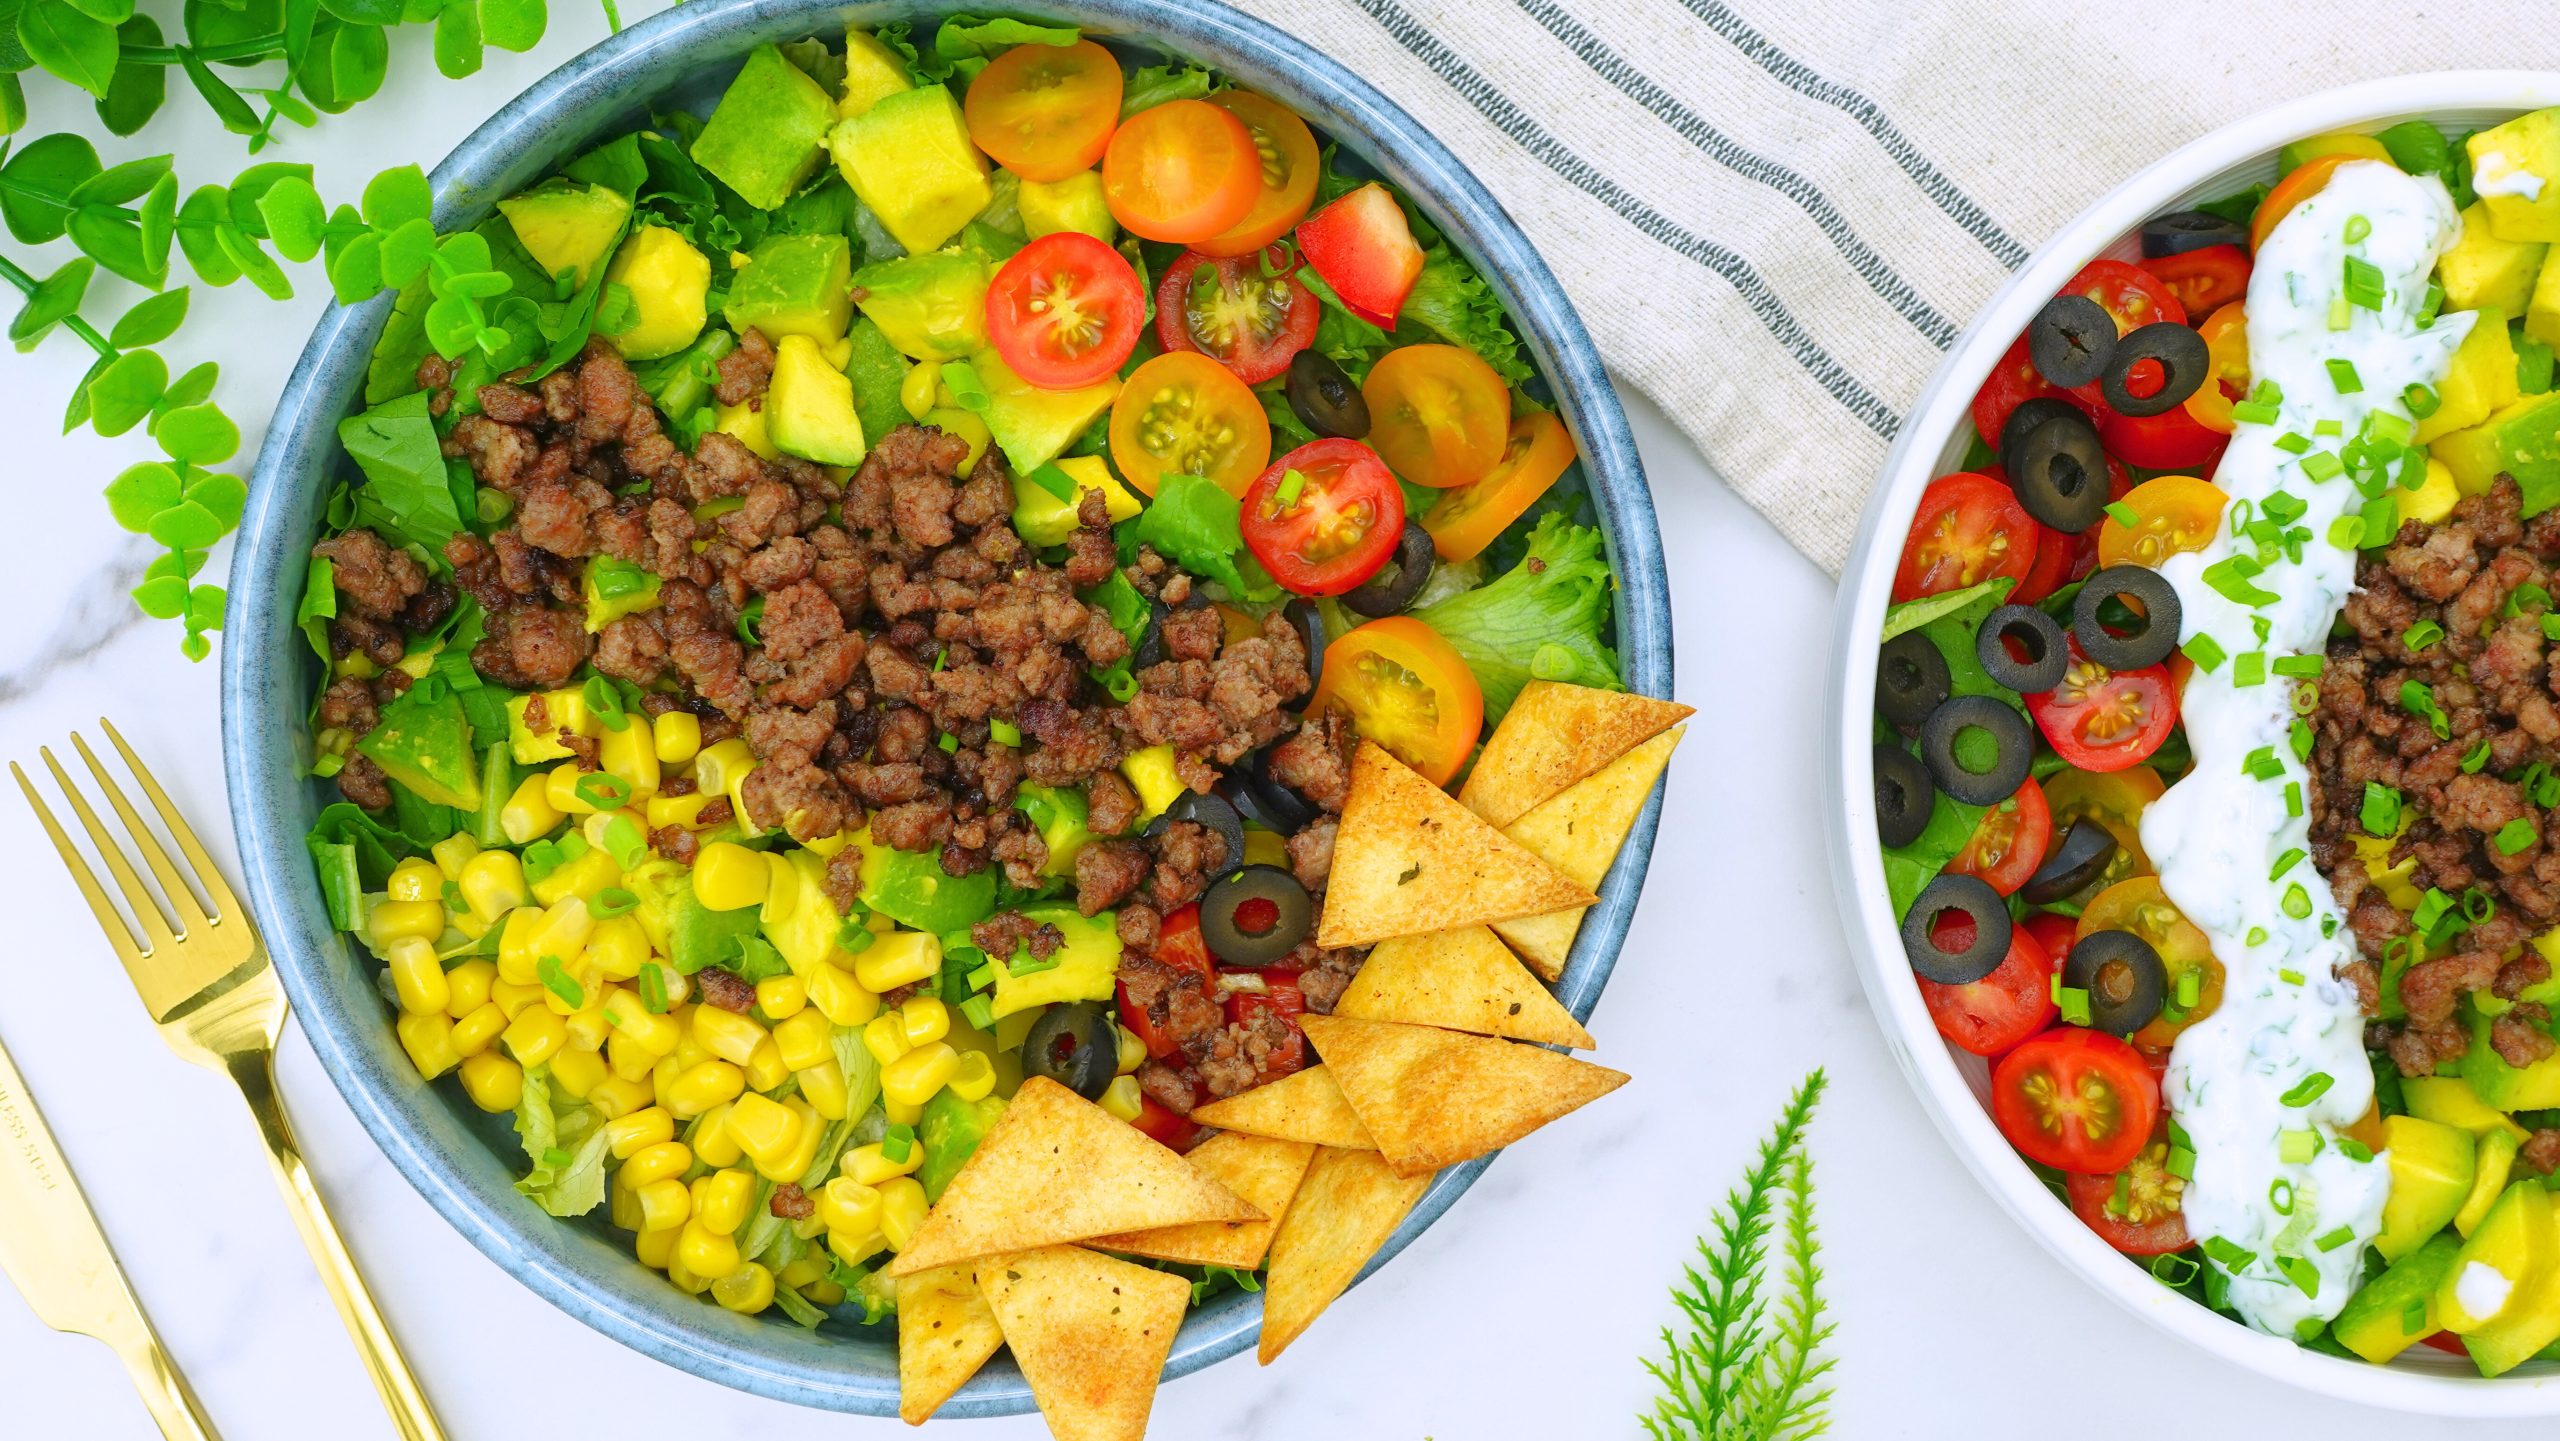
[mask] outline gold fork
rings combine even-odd
[[[75,732],[71,740],[168,899],[166,917],[129,859],[48,747],[39,752],[140,925],[135,935],[18,764],[9,767],[86,899],[167,1044],[184,1059],[226,1073],[241,1090],[258,1125],[293,1219],[400,1434],[409,1441],[443,1441],[445,1433],[357,1269],[299,1152],[275,1082],[274,1051],[288,1005],[253,923],[167,795],[109,721],[99,723],[187,860],[197,889],[193,890],[85,741]]]

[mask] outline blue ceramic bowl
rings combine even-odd
[[[330,793],[304,775],[312,750],[304,710],[317,672],[293,618],[329,481],[345,464],[333,427],[357,403],[369,353],[387,313],[386,299],[325,314],[277,403],[237,541],[221,682],[226,770],[250,900],[316,1054],[366,1128],[427,1200],[499,1265],[572,1316],[657,1359],[760,1396],[866,1415],[895,1415],[898,1391],[894,1337],[741,1317],[686,1296],[638,1265],[600,1215],[570,1224],[545,1217],[512,1189],[523,1156],[503,1117],[482,1116],[450,1087],[423,1087],[395,1040],[368,961],[331,927],[301,838]],[[628,29],[549,75],[472,134],[434,173],[441,227],[474,225],[492,205],[596,140],[673,106],[705,113],[752,46],[966,9],[1049,16],[1202,63],[1283,101],[1402,187],[1480,264],[1522,332],[1578,442],[1618,577],[1617,622],[1628,685],[1655,697],[1671,694],[1672,654],[1667,585],[1654,513],[1627,424],[1585,329],[1555,279],[1493,196],[1397,105],[1305,41],[1207,0],[908,0],[693,0]],[[1587,1018],[1622,944],[1650,856],[1660,796],[1647,808],[1581,933],[1560,991],[1574,1015]],[[1261,1295],[1229,1292],[1193,1313],[1181,1329],[1165,1374],[1181,1376],[1253,1345],[1261,1318]],[[999,1357],[942,1410],[949,1417],[1027,1413],[1034,1405],[1018,1370]],[[1490,1162],[1480,1160],[1442,1172],[1372,1265],[1382,1264],[1453,1204]],[[1359,1324],[1356,1304],[1331,1324]]]

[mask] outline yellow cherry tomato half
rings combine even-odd
[[[2385,158],[2339,151],[2314,156],[2283,176],[2260,203],[2251,221],[2251,250],[2255,252],[2283,219],[2296,207],[2323,188],[2339,167],[2352,161]]]
[[[1158,105],[1132,116],[1110,137],[1102,167],[1107,206],[1123,228],[1146,239],[1188,245],[1220,236],[1246,218],[1263,186],[1263,164],[1246,123],[1231,111],[1206,101],[1185,99]]]
[[[1462,657],[1428,625],[1405,615],[1368,622],[1344,634],[1325,649],[1318,687],[1308,706],[1310,715],[1333,709],[1344,714],[1360,735],[1376,743],[1439,786],[1453,779],[1472,751],[1483,725],[1482,689]]]
[[[2225,976],[2223,965],[2212,956],[2206,936],[2169,900],[2157,876],[2138,876],[2109,887],[2087,905],[2078,924],[2077,936],[2081,941],[2103,930],[2124,930],[2141,938],[2159,955],[2166,975],[2162,1012],[2127,1038],[2137,1045],[2156,1048],[2170,1045],[2184,1029],[2214,1012],[2221,1000]],[[2193,1005],[2180,1004],[2180,987],[2186,986],[2194,997]],[[2196,972],[2197,980],[2191,984],[2182,978]]]
[[[1155,495],[1162,477],[1178,474],[1201,476],[1238,498],[1270,463],[1270,423],[1258,399],[1227,367],[1199,352],[1164,353],[1144,363],[1127,378],[1113,407],[1110,428],[1111,455],[1123,478],[1147,496]]]
[[[1474,484],[1444,492],[1421,519],[1441,560],[1454,563],[1474,558],[1535,502],[1575,460],[1577,453],[1570,435],[1554,413],[1529,411],[1512,420],[1503,455],[1490,473]]]
[[[1261,167],[1257,197],[1243,219],[1224,233],[1192,245],[1201,254],[1222,258],[1250,255],[1269,245],[1293,228],[1310,208],[1321,171],[1321,153],[1313,135],[1302,119],[1279,103],[1249,91],[1224,91],[1209,102],[1230,112],[1247,126]]]
[[[2103,521],[2099,536],[2098,561],[2104,567],[2126,562],[2157,569],[2170,555],[2202,549],[2213,539],[2227,504],[2227,495],[2212,483],[2192,476],[2168,475],[2147,480],[2127,493],[2121,504],[2131,509],[2136,519],[2128,526],[2111,515]]]
[[[2237,430],[2234,414],[2235,394],[2245,395],[2250,385],[2250,366],[2246,328],[2245,301],[2233,301],[2215,310],[2198,330],[2208,349],[2208,372],[2203,383],[2183,402],[2187,415],[2205,428],[2226,435]]]
[[[1022,179],[1043,182],[1063,179],[1092,167],[1102,157],[1119,120],[1124,78],[1116,57],[1093,41],[1081,40],[1069,45],[1021,44],[999,55],[970,84],[963,108],[972,142]]]
[[[2054,835],[2059,839],[2074,821],[2086,818],[2105,828],[2117,843],[2117,851],[2094,884],[2075,897],[2084,902],[2129,877],[2151,874],[2154,870],[2140,839],[2139,820],[2143,812],[2166,791],[2165,783],[2155,768],[2139,765],[2121,771],[2100,773],[2068,768],[2042,781]]]
[[[1415,484],[1442,489],[1471,485],[1488,475],[1504,457],[1511,420],[1511,395],[1498,374],[1471,349],[1443,344],[1422,344],[1391,350],[1376,362],[1361,387],[1373,423],[1369,441],[1399,477]]]

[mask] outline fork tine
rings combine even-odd
[[[102,716],[99,724],[146,795],[169,834],[173,837],[190,865],[195,880],[213,909],[212,923],[219,925],[226,918],[240,914],[240,909],[219,867],[215,864],[168,795],[110,721]]]
[[[39,748],[39,753],[91,841],[119,885],[140,926],[143,942],[141,954],[148,956],[174,940],[168,920],[110,833],[105,829],[83,795],[48,746]]]
[[[74,731],[70,739],[159,882],[183,938],[210,924],[210,918],[156,837],[81,735]]]
[[[12,762],[10,768],[25,796],[120,958],[129,966],[140,956],[139,945],[128,923],[109,900],[95,876],[17,762]]]

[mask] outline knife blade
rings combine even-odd
[[[0,1265],[40,1318],[52,1329],[88,1335],[117,1345],[140,1323],[138,1304],[85,1196],[4,1045],[0,1047]]]

